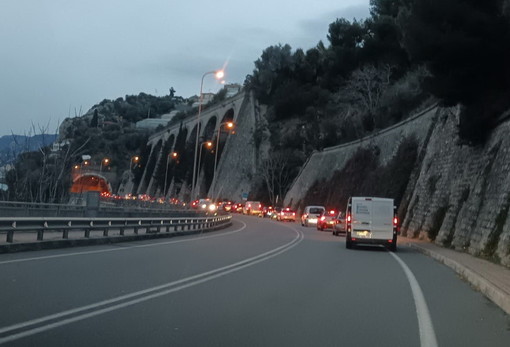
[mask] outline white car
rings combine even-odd
[[[321,214],[325,211],[325,207],[323,206],[306,206],[301,217],[301,225],[304,226],[308,226],[311,224],[316,225]]]

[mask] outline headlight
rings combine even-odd
[[[214,204],[210,204],[209,207],[210,212],[211,211],[215,211],[216,209],[216,205]]]

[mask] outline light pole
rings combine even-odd
[[[197,169],[197,162],[199,142],[200,124],[200,117],[202,109],[203,95],[202,90],[203,92],[203,83],[205,76],[210,74],[214,74],[216,79],[222,79],[224,75],[224,70],[214,70],[216,71],[211,71],[204,73],[201,79],[200,91],[199,100],[199,107],[197,115],[197,129],[195,147],[193,167],[192,183],[191,192],[191,197],[190,201],[193,201],[195,197],[195,192],[196,180],[198,180],[198,174],[199,166]]]
[[[166,162],[165,178],[164,183],[164,187],[163,194],[164,192],[164,197],[166,200],[166,196],[167,190],[166,192],[167,186],[168,167],[170,157],[173,159],[177,159],[178,155],[178,153],[176,152],[172,152],[167,155]]]
[[[220,123],[218,130],[216,145],[215,156],[214,166],[213,177],[213,181],[215,180],[216,176],[217,160],[218,156],[219,142],[220,139],[222,126],[226,126],[227,129],[232,130],[234,127],[234,123],[229,121],[230,122],[226,122]]]
[[[211,141],[205,141],[200,144],[198,163],[197,170],[197,184],[198,182],[198,174],[200,170],[201,161],[202,151],[203,148],[201,147],[204,145],[209,149],[211,149],[213,146],[213,142]]]
[[[216,143],[215,156],[214,167],[213,174],[213,178],[211,186],[214,187],[215,182],[216,178],[217,162],[218,158],[219,142],[220,139],[222,126],[226,126],[227,129],[231,130],[233,129],[235,125],[232,121],[227,121],[229,122],[224,122],[220,123],[217,134],[217,139]]]
[[[133,156],[132,158],[131,156],[130,163],[130,172],[132,172],[133,167],[133,163],[135,163],[135,165],[139,162],[140,158],[139,156]]]
[[[109,164],[110,160],[109,158],[103,158],[101,161],[100,165],[100,169],[99,171],[100,173],[102,172],[103,162],[106,167]]]

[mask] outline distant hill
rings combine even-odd
[[[0,166],[10,163],[15,159],[17,155],[24,152],[37,150],[38,148],[50,145],[56,140],[57,136],[56,134],[47,134],[41,135],[42,134],[33,136],[17,135],[6,135],[0,137]]]

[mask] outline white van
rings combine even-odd
[[[325,207],[323,206],[306,206],[301,217],[301,225],[304,226],[309,226],[309,224],[313,224],[316,225],[321,214],[325,211]]]
[[[346,248],[350,249],[357,244],[381,244],[386,245],[391,251],[396,252],[397,236],[397,224],[396,209],[393,199],[369,197],[351,197],[348,202],[345,222],[346,228]]]

